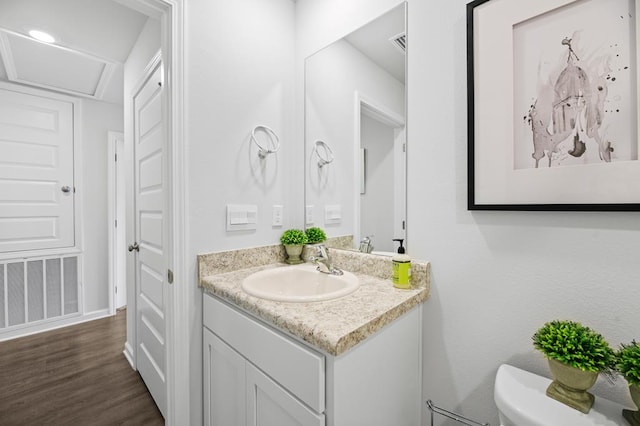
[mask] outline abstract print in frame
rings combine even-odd
[[[638,123],[636,4],[635,0],[545,0],[534,2],[511,0],[476,0],[467,5],[469,106],[468,205],[469,210],[556,210],[579,211],[640,210],[640,163],[638,159]]]
[[[633,3],[628,0],[582,0],[514,25],[513,33],[514,65],[514,165],[516,169],[535,167],[550,167],[637,160],[637,125],[635,71],[635,40]]]

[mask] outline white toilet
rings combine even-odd
[[[496,377],[494,392],[494,399],[499,411],[500,421],[501,426],[623,426],[628,425],[622,414],[623,406],[603,398],[596,396],[594,405],[588,414],[584,414],[546,396],[545,392],[551,380],[509,365],[504,364],[499,367]]]

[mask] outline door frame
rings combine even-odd
[[[190,424],[190,374],[189,365],[190,353],[189,334],[190,298],[191,292],[186,255],[187,244],[186,171],[186,153],[184,125],[185,90],[184,71],[184,0],[141,0],[125,1],[117,0],[127,6],[153,17],[159,18],[161,23],[161,47],[165,87],[163,91],[163,122],[165,127],[166,165],[165,177],[168,185],[167,218],[164,224],[165,235],[169,235],[167,246],[167,267],[173,271],[174,281],[169,287],[169,300],[167,300],[166,324],[167,360],[166,368],[167,380],[167,414],[165,421],[167,425]],[[128,323],[133,322],[133,331],[137,329],[136,315],[127,315],[128,333],[124,353],[135,370],[136,366],[135,350],[130,344],[137,342],[137,336],[128,335],[132,330]],[[126,98],[126,102],[132,101],[134,94],[126,94],[132,98]],[[130,257],[127,257],[127,272],[129,269]],[[132,216],[127,212],[127,223]],[[127,211],[133,207],[127,203]],[[127,237],[130,238],[128,222]],[[128,304],[132,302],[128,296]],[[127,161],[134,161],[130,157]]]
[[[121,209],[120,206],[126,206],[126,195],[124,190],[118,191],[118,181],[125,178],[124,173],[124,169],[119,166],[125,163],[124,146],[124,132],[109,131],[107,136],[108,142],[108,156],[107,154],[108,165],[107,169],[108,181],[108,258],[109,306],[109,314],[114,315],[117,308],[117,304],[116,283],[126,283],[126,257],[124,263],[119,264],[117,258],[125,253],[126,247],[126,235],[122,238],[118,238],[118,233],[126,227],[126,214],[120,214]],[[116,154],[120,157],[116,161]],[[126,284],[124,289],[126,293]]]

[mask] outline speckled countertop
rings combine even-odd
[[[247,311],[268,323],[297,337],[329,354],[336,356],[340,355],[427,299],[429,292],[429,263],[412,261],[412,288],[408,290],[395,289],[391,283],[391,258],[341,250],[332,250],[333,261],[336,266],[354,273],[360,280],[360,287],[354,292],[341,298],[326,301],[303,303],[277,302],[254,297],[240,289],[243,279],[255,272],[266,269],[286,267],[281,246],[269,246],[250,249],[204,254],[198,256],[199,286],[208,292]]]

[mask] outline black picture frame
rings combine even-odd
[[[628,161],[607,164],[614,172],[611,181],[593,191],[593,195],[585,191],[585,200],[570,200],[564,202],[562,191],[550,194],[549,199],[522,200],[521,191],[516,191],[517,196],[504,198],[479,196],[479,192],[493,192],[484,190],[491,185],[482,176],[483,170],[489,170],[494,165],[480,159],[487,156],[475,155],[485,148],[484,134],[477,132],[484,118],[478,116],[477,111],[485,112],[477,97],[479,87],[485,83],[481,73],[477,73],[476,65],[481,62],[486,69],[490,69],[490,59],[486,60],[480,56],[482,43],[490,42],[491,37],[477,37],[478,28],[484,27],[484,35],[489,31],[491,11],[492,0],[476,0],[467,4],[467,112],[468,116],[467,143],[467,209],[471,211],[486,210],[521,211],[640,211],[640,162],[637,156]],[[579,167],[569,167],[561,166],[552,171],[561,176],[567,176],[567,180],[574,179],[573,174],[581,171]],[[637,62],[629,63],[629,79],[634,81],[634,87],[639,85]],[[629,36],[628,44],[630,51],[637,53],[638,43]],[[529,2],[519,2],[515,0],[494,0],[495,4],[517,3],[521,6]],[[558,0],[558,9],[581,1]],[[600,174],[608,175],[608,171],[598,164],[592,167]],[[614,192],[621,192],[620,198],[612,199],[611,192],[607,185],[611,186]],[[636,26],[635,19],[629,19],[629,26],[640,32],[640,26]],[[638,89],[632,96],[637,110]],[[634,141],[630,141],[628,145],[637,144],[638,132]],[[632,115],[636,122],[640,122],[636,112]],[[510,120],[514,120],[514,111],[512,107]],[[520,189],[528,190],[527,185],[520,185]],[[618,172],[615,165],[624,164]],[[549,152],[548,161],[551,170],[551,156]],[[506,72],[502,69],[496,69],[497,73]],[[636,54],[634,59],[640,59],[640,55]],[[499,8],[494,9],[499,12]]]

